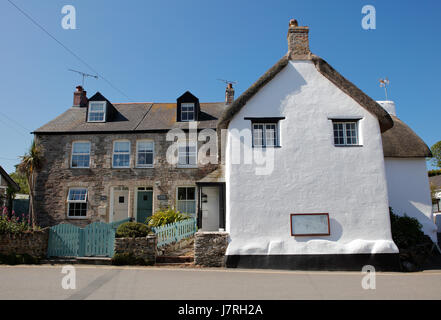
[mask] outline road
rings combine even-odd
[[[41,265],[43,266],[0,266],[0,299],[126,299],[130,300],[143,299],[256,299],[422,299],[441,299],[441,270],[428,271],[415,273],[376,273],[375,284],[376,289],[362,289],[362,279],[365,275],[360,272],[310,272],[265,270],[223,269],[189,269],[145,267],[88,266],[75,265],[76,289],[62,289],[62,279],[67,275],[71,277],[72,273],[62,274],[62,266]]]

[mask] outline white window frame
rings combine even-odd
[[[137,140],[136,143],[136,167],[141,168],[152,168],[154,167],[155,159],[155,144],[153,140],[145,139],[141,140]],[[139,164],[138,159],[139,159],[138,155],[139,153],[139,143],[143,143],[141,142],[147,142],[152,143],[152,163],[150,164]]]
[[[251,123],[252,129],[252,144],[253,148],[275,148],[280,147],[279,128],[279,123],[277,122],[253,122]],[[267,145],[268,140],[267,142],[266,126],[269,125],[274,125],[275,127],[275,133],[274,131],[275,137],[275,144],[273,145]],[[262,133],[262,144],[260,145],[256,145],[255,140],[255,126],[256,126],[259,125],[263,126]]]
[[[198,146],[196,142],[190,142],[188,141],[185,143],[178,144],[178,151],[177,149],[178,154],[178,158],[177,167],[180,168],[197,168],[198,166]],[[187,163],[190,157],[190,154],[194,153],[195,155],[195,163],[193,164],[188,163],[184,164],[179,163],[180,155],[180,148],[183,147],[187,147],[185,148],[193,147],[197,150],[194,152],[187,152],[187,150],[186,149],[185,156]]]
[[[68,189],[67,204],[67,218],[70,219],[87,219],[88,203],[88,189],[85,187],[72,187]],[[72,204],[77,203],[85,203],[86,205],[86,214],[83,216],[72,216],[68,213],[70,213],[70,206],[71,202]],[[85,197],[85,199],[83,200],[71,200],[69,199],[71,191],[72,190],[86,190]]]
[[[177,186],[176,189],[176,210],[178,210],[178,203],[179,201],[183,201],[187,202],[194,201],[195,205],[195,211],[194,215],[190,214],[188,214],[196,218],[197,214],[198,207],[197,200],[197,191],[196,186],[187,186],[183,185],[185,186]],[[179,196],[178,198],[179,192],[179,188],[186,188],[186,189],[190,188],[194,189],[194,200],[179,200]],[[187,195],[187,190],[186,192],[186,197]]]
[[[88,113],[88,122],[94,122],[101,123],[106,121],[107,105],[106,101],[91,101],[89,102]],[[92,104],[101,104],[103,108],[103,111],[91,111],[91,108]],[[103,120],[91,120],[91,114],[97,114],[99,113],[103,113]]]
[[[131,156],[131,144],[130,140],[115,140],[113,141],[112,158],[112,168],[130,168]],[[115,166],[114,160],[115,152],[115,144],[119,142],[126,142],[129,144],[129,148],[128,152],[119,152],[116,154],[128,154],[129,156],[129,162],[128,166]]]
[[[70,167],[74,169],[89,168],[90,168],[91,154],[91,142],[86,140],[80,140],[78,141],[74,141],[72,142],[71,155]],[[88,155],[89,157],[89,162],[87,166],[78,166],[74,167],[73,165],[74,147],[74,145],[77,143],[88,143],[89,145],[89,149],[88,153],[77,153],[74,155]]]
[[[184,122],[190,122],[195,120],[195,103],[181,103],[181,121]],[[184,105],[185,107],[189,107],[191,106],[193,110],[191,111],[184,111],[183,109]],[[188,119],[184,120],[183,114],[184,116],[184,112],[187,116],[187,118]],[[188,115],[192,114],[192,117],[193,118],[189,119]]]
[[[360,146],[359,127],[359,121],[357,120],[333,120],[332,123],[333,141],[335,146]],[[356,143],[347,143],[348,138],[346,128],[346,124],[355,124]],[[343,128],[343,137],[344,143],[342,144],[338,143],[337,145],[335,142],[335,137],[336,139],[334,127],[335,124],[342,124]]]

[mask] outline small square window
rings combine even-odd
[[[278,128],[278,123],[252,123],[252,129],[253,147],[279,147]]]
[[[359,144],[358,131],[358,121],[333,121],[334,143],[337,146],[342,146],[357,145]]]
[[[87,189],[85,188],[73,188],[69,190],[67,202],[68,202],[68,217],[71,218],[82,218],[86,217],[87,213]]]
[[[124,203],[124,198],[126,197],[122,196],[119,196],[119,203]]]

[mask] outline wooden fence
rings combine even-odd
[[[153,229],[157,237],[157,246],[158,248],[171,243],[177,242],[183,239],[188,238],[195,234],[197,230],[197,224],[195,218],[192,218],[181,221],[154,228]]]

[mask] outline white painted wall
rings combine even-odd
[[[292,61],[276,77],[256,94],[234,118],[230,123],[226,156],[226,231],[230,233],[231,241],[227,250],[227,255],[240,254],[338,254],[361,253],[396,253],[398,250],[391,237],[383,152],[378,120],[319,73],[310,61]],[[271,175],[255,175],[256,164],[232,164],[232,142],[238,138],[232,133],[232,129],[249,129],[251,124],[243,117],[286,117],[281,123],[281,148],[274,149],[275,155],[274,169]],[[290,213],[318,213],[329,212],[331,236],[293,237],[290,231]],[[332,123],[327,117],[352,117],[361,116],[360,128],[362,147],[334,147]]]
[[[437,242],[437,228],[433,220],[429,181],[427,171],[425,158],[385,158],[385,163],[389,202],[395,213],[401,216],[405,214],[416,219],[422,224],[424,233],[430,237],[433,241]]]

